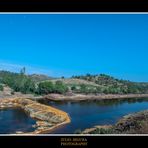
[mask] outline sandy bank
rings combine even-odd
[[[54,101],[78,101],[93,100],[98,100],[113,99],[117,99],[132,98],[141,98],[148,97],[148,94],[128,94],[124,95],[114,94],[106,94],[108,95],[104,94],[92,95],[88,94],[88,95],[77,94],[69,95],[70,96],[66,95],[54,94],[50,94],[43,97],[43,98]]]

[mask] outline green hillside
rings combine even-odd
[[[129,93],[137,94],[148,93],[148,83],[144,82],[144,83],[133,82],[124,80],[120,80],[108,75],[103,74],[97,75],[93,75],[89,74],[78,76],[73,76],[70,78],[59,78],[61,79],[49,77],[45,75],[39,75],[35,74],[33,75],[29,75],[25,74],[25,69],[21,69],[20,73],[15,73],[7,71],[0,71],[0,91],[4,90],[3,89],[3,84],[7,85],[15,91],[17,92],[28,93],[40,94],[41,96],[42,94],[57,93],[64,94],[68,92],[72,93],[91,94],[98,94],[102,93],[107,94],[131,94]]]

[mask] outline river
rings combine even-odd
[[[110,100],[96,101],[92,101],[72,102],[56,102],[44,100],[38,101],[41,103],[55,107],[64,111],[68,113],[71,119],[71,123],[58,128],[55,130],[50,133],[52,134],[71,134],[75,133],[75,131],[79,130],[83,130],[87,128],[90,128],[96,125],[113,124],[115,123],[121,118],[125,115],[136,112],[148,109],[148,98],[139,99],[135,98],[135,99]]]
[[[75,131],[79,130],[83,130],[87,128],[90,128],[96,125],[102,125],[113,124],[115,123],[121,118],[125,115],[136,112],[148,109],[148,98],[138,99],[137,98],[133,99],[112,100],[92,101],[70,102],[61,101],[63,102],[55,102],[43,99],[39,100],[39,102],[62,110],[68,113],[71,119],[71,123],[62,126],[50,132],[49,134],[71,134],[75,133]],[[31,132],[35,130],[32,126],[35,124],[35,120],[30,117],[22,110],[17,108],[18,109],[10,109],[0,110],[0,134],[14,134],[18,131],[27,132]]]
[[[36,121],[27,115],[22,109],[18,108],[14,108],[12,109],[8,109],[0,110],[0,134],[15,134],[17,132],[30,132],[34,131],[34,128],[31,126],[35,125]]]

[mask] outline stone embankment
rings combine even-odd
[[[69,115],[65,112],[55,108],[45,105],[38,103],[29,99],[22,99],[14,98],[12,99],[6,99],[0,100],[0,109],[14,108],[18,108],[18,107],[22,109],[32,118],[36,119],[36,125],[34,125],[35,129],[37,129],[33,132],[29,133],[26,134],[39,134],[48,133],[55,128],[60,126],[64,124],[70,123],[70,119]]]

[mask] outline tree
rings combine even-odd
[[[68,87],[61,82],[63,81],[56,81],[55,86],[55,92],[58,93],[63,94],[67,92],[68,91]]]
[[[26,71],[26,68],[24,67],[20,70],[20,74],[24,75]]]
[[[87,86],[85,84],[81,84],[80,87],[80,93],[86,93],[87,95],[88,91]]]
[[[4,90],[3,85],[0,84],[0,91],[3,91]]]
[[[102,92],[101,87],[96,87],[96,91],[97,93],[101,93]]]
[[[54,86],[52,82],[48,81],[47,82],[43,82],[39,83],[38,88],[38,93],[41,94],[47,94],[55,92],[54,91]]]
[[[108,88],[104,88],[106,89],[103,89],[103,93],[108,94],[110,93]]]
[[[71,89],[73,91],[75,91],[77,89],[76,86],[72,86]]]

